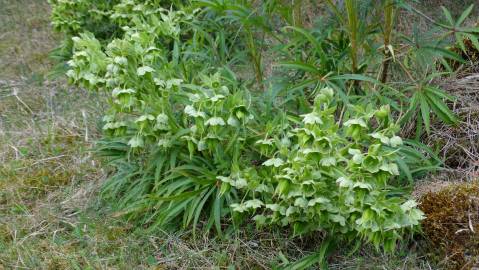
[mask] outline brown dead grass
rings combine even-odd
[[[450,178],[462,181],[471,181],[479,178],[479,73],[470,73],[459,78],[449,78],[441,82],[443,88],[458,99],[451,106],[452,110],[462,119],[458,125],[448,125],[441,123],[435,123],[431,129],[431,133],[424,138],[425,142],[433,149],[437,149],[450,173]]]

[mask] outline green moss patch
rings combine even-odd
[[[451,185],[437,192],[429,192],[422,197],[420,207],[427,217],[422,224],[425,236],[430,242],[431,247],[447,269],[468,269],[479,264],[479,183],[470,184],[464,183],[460,184]]]

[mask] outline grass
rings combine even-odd
[[[46,80],[46,74],[53,65],[47,56],[57,43],[57,38],[50,31],[48,12],[49,8],[45,1],[10,1],[0,0],[0,22],[0,93],[0,269],[148,269],[147,258],[156,252],[149,238],[131,232],[128,224],[108,218],[106,214],[98,211],[95,196],[99,184],[107,173],[101,169],[100,161],[94,159],[90,150],[97,135],[97,121],[102,109],[100,96],[69,88],[63,80]]]
[[[49,8],[45,0],[0,0],[0,97],[0,269],[231,269],[269,269],[304,256],[319,246],[321,237],[291,241],[286,232],[280,235],[267,232],[259,232],[252,228],[245,228],[244,233],[224,239],[212,239],[205,235],[192,239],[191,232],[173,233],[162,231],[150,231],[113,216],[106,203],[98,200],[96,196],[104,179],[108,176],[108,172],[94,156],[91,150],[98,135],[98,121],[103,109],[102,96],[69,87],[62,79],[50,80],[46,79],[52,64],[47,55],[58,43],[59,38],[51,32],[49,24]],[[413,245],[401,247],[395,255],[380,254],[366,246],[352,256],[340,250],[333,254],[330,263],[330,269],[432,269],[430,264]]]
[[[7,0],[0,0],[0,18],[2,18],[0,26],[0,73],[3,79],[13,77],[39,75],[46,71],[50,66],[51,62],[47,57],[50,50],[56,43],[54,35],[50,30],[48,14],[49,8],[45,1],[39,0],[19,0],[15,1]]]

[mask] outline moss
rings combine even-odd
[[[420,208],[425,213],[427,218],[423,221],[422,225],[425,236],[430,242],[430,246],[436,255],[440,256],[441,263],[444,263],[446,269],[469,269],[479,263],[479,183],[470,184],[464,183],[463,184],[451,185],[437,192],[430,192],[424,195],[420,200]]]

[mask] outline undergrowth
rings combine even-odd
[[[458,119],[449,108],[451,98],[436,83],[437,79],[467,62],[460,47],[463,40],[469,49],[476,46],[466,39],[477,31],[462,24],[452,27],[447,10],[430,22],[418,10],[399,1],[382,1],[360,4],[350,1],[336,13],[333,6],[312,4],[308,1],[294,1],[293,5],[277,1],[146,1],[53,1],[55,28],[67,36],[63,49],[53,52],[57,60],[73,58],[69,78],[97,92],[89,93],[65,87],[63,80],[45,81],[46,73],[52,66],[45,56],[57,41],[46,26],[48,13],[45,2],[19,2],[0,0],[5,7],[0,14],[9,23],[5,34],[0,34],[0,62],[8,64],[0,72],[0,251],[0,269],[183,269],[200,268],[223,269],[303,269],[320,262],[334,269],[431,269],[424,252],[408,231],[421,217],[421,213],[406,193],[415,180],[438,168],[440,161],[433,150],[421,144],[422,133],[432,133],[437,122],[457,123]],[[462,215],[438,204],[450,201],[451,190],[425,196],[432,199],[419,208],[438,219],[425,219],[424,231],[444,253],[450,256],[437,267],[463,264],[472,256],[463,241],[440,239],[427,223],[439,226],[442,234],[453,237],[440,212],[423,206],[439,207],[468,227]],[[435,25],[430,37],[421,40],[421,29],[401,34],[397,23],[402,12],[414,14],[428,26]],[[452,24],[462,22],[467,13],[453,9]],[[460,36],[437,43],[438,33],[450,35],[457,32]],[[365,244],[364,239],[395,253],[385,253]],[[311,14],[314,8],[323,13],[320,19]],[[107,157],[110,167],[97,153]],[[330,238],[327,233],[346,236]],[[462,187],[457,193],[472,191]],[[35,38],[27,38],[29,30]]]

